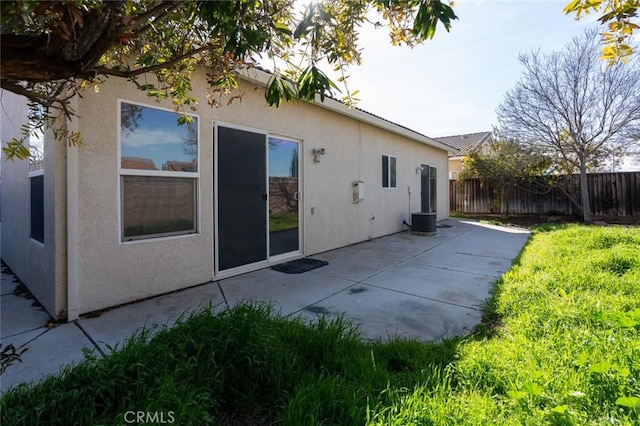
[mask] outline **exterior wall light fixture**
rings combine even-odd
[[[326,152],[325,148],[314,148],[312,151],[312,152],[314,156],[314,162],[316,163],[320,162],[319,156],[325,155],[326,153]]]

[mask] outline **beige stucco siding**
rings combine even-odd
[[[309,161],[309,169],[305,181],[305,214],[308,219],[306,229],[306,247],[309,254],[404,230],[402,220],[410,221],[410,212],[420,210],[420,178],[415,169],[422,164],[438,167],[439,174],[446,173],[446,160],[433,149],[398,136],[349,119],[344,125],[343,134],[349,135],[343,139],[325,139],[320,146],[325,146],[328,152],[318,164]],[[397,160],[397,188],[382,188],[381,155],[395,156]],[[352,204],[351,182],[358,180],[364,181],[364,200],[358,204]],[[446,193],[439,194],[439,207],[446,207]],[[444,208],[440,212],[441,219],[447,217],[448,212]],[[316,215],[309,214],[313,206]]]
[[[53,143],[51,134],[46,134],[44,146],[44,244],[30,238],[30,195],[29,162],[20,160],[8,161],[2,158],[1,213],[2,223],[1,244],[2,250],[0,254],[5,262],[27,287],[52,317],[60,319],[66,318],[66,271],[64,261],[65,248],[64,231],[65,199],[64,188],[64,145]],[[0,99],[2,104],[1,135],[3,146],[13,138],[22,137],[20,127],[28,121],[27,99],[3,90]]]
[[[462,157],[453,157],[449,159],[449,171],[452,172],[460,172],[462,168]]]
[[[78,249],[80,255],[78,269],[80,314],[206,282],[214,278],[213,261],[214,232],[213,123],[225,123],[247,127],[300,140],[300,173],[302,181],[301,212],[303,239],[302,254],[309,255],[403,230],[402,220],[410,221],[410,212],[420,210],[420,176],[415,168],[424,163],[438,168],[438,220],[448,218],[448,181],[446,152],[315,105],[304,103],[286,104],[277,109],[267,108],[262,93],[253,84],[242,82],[240,87],[244,94],[239,101],[217,108],[210,107],[202,96],[198,110],[200,143],[199,162],[200,171],[198,196],[199,218],[198,234],[185,236],[123,243],[119,241],[118,110],[118,99],[171,109],[171,102],[155,103],[123,80],[111,79],[100,87],[100,93],[87,92],[78,100],[79,128],[87,142],[78,151],[79,208]],[[397,156],[397,189],[382,188],[381,155]],[[356,181],[364,181],[364,200],[357,204],[352,203],[352,183]],[[195,78],[194,93],[206,93],[205,80]],[[326,154],[316,163],[312,154],[313,148],[325,148]]]
[[[212,278],[212,220],[201,220],[212,216],[212,182],[210,174],[202,172],[199,181],[199,233],[186,236],[122,243],[119,239],[119,204],[118,145],[118,99],[142,102],[154,107],[158,105],[122,81],[116,79],[103,84],[99,93],[87,93],[79,102],[79,129],[86,143],[79,148],[78,174],[79,178],[78,200],[79,208],[78,248],[79,252],[78,279],[79,312],[84,313],[207,282]],[[200,128],[201,141],[212,140],[211,128],[202,121]],[[211,170],[211,154],[199,156],[201,170]],[[210,148],[205,148],[203,143],[202,151],[210,153]]]
[[[450,179],[454,179],[452,173],[455,173],[456,175],[462,171],[463,165],[463,157],[461,156],[458,156],[454,157],[450,157],[448,161],[449,173],[449,177]]]

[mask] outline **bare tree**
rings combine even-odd
[[[619,62],[608,66],[600,60],[600,47],[598,32],[592,29],[575,38],[560,51],[549,54],[533,53],[520,55],[520,61],[524,68],[521,78],[514,88],[507,92],[497,111],[500,132],[510,137],[541,148],[551,156],[556,170],[562,173],[580,173],[581,205],[584,221],[588,223],[592,221],[589,200],[587,172],[609,158],[612,152],[621,153],[630,152],[637,148],[638,140],[631,136],[640,125],[640,60],[637,55],[631,55],[626,63]]]

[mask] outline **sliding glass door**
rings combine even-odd
[[[266,261],[275,256],[300,252],[299,165],[299,142],[291,139],[270,136],[265,132],[232,126],[218,125],[216,131],[215,167],[216,195],[213,200],[216,213],[215,233],[216,271],[220,272]]]
[[[217,163],[218,168],[217,173],[217,241],[218,271],[267,260],[267,218],[266,205],[267,201],[266,178],[266,135],[234,128],[218,126]]]
[[[437,168],[423,164],[421,167],[421,212],[426,213],[437,213]]]
[[[281,138],[269,137],[268,147],[269,181],[269,252],[270,256],[299,251],[299,153],[298,142]]]

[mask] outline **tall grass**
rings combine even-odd
[[[360,340],[358,330],[342,318],[309,323],[280,316],[267,305],[247,303],[221,313],[209,308],[190,315],[173,327],[152,335],[144,331],[130,338],[123,347],[104,358],[87,357],[85,362],[33,386],[20,386],[6,393],[0,402],[2,424],[123,424],[128,411],[171,413],[174,424],[262,424],[305,425],[328,424],[350,425],[545,424],[562,425],[639,424],[640,405],[640,229],[569,226],[539,228],[512,269],[503,276],[487,306],[486,322],[474,335],[433,344],[402,340],[368,343]]]
[[[426,364],[445,365],[452,359],[455,343],[425,345],[412,341],[367,344],[361,341],[357,329],[340,317],[330,321],[323,318],[312,324],[278,315],[269,305],[247,303],[223,312],[206,309],[189,316],[175,326],[152,336],[146,331],[132,337],[118,350],[101,359],[90,356],[81,364],[31,387],[20,386],[5,394],[0,404],[3,425],[20,424],[125,424],[125,412],[134,411],[169,413],[176,424],[217,424],[222,421],[234,424],[265,424],[276,421],[285,425],[313,425],[323,422],[338,424],[361,424],[365,420],[367,404],[378,397],[387,386],[414,386],[431,379],[423,369]]]
[[[499,282],[490,306],[493,319],[499,318],[500,328],[463,342],[459,348],[459,358],[448,370],[445,390],[436,392],[418,386],[411,392],[403,394],[396,392],[393,405],[378,407],[371,419],[371,424],[521,424],[595,425],[606,424],[639,424],[640,402],[640,229],[590,227],[571,225],[543,229],[534,236],[521,255],[520,260]]]

